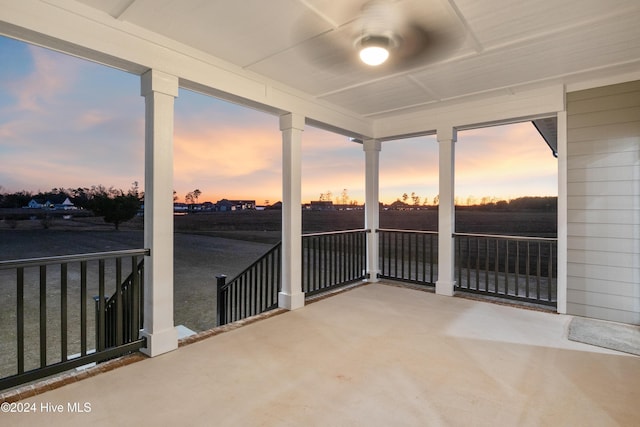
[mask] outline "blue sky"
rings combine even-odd
[[[0,36],[0,192],[46,191],[56,187],[89,187],[96,185],[126,189],[136,180],[144,188],[144,100],[141,96],[138,76],[9,39]],[[174,150],[174,188],[181,201],[186,193],[197,188],[203,192],[200,201],[227,198],[274,202],[281,199],[281,139],[277,117],[181,89],[177,99]],[[456,147],[456,194],[460,201],[490,197],[509,199],[525,195],[544,196],[557,194],[557,162],[530,122],[520,124],[459,132]],[[316,200],[321,193],[331,192],[335,199],[346,188],[351,200],[364,201],[364,155],[361,145],[349,141],[346,137],[309,127],[304,131],[302,151],[302,201]],[[384,142],[380,158],[380,194],[383,202],[391,202],[406,193],[433,200],[438,191],[438,145],[434,136]]]

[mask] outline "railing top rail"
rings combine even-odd
[[[352,230],[341,230],[328,232],[324,232],[312,233],[302,234],[302,237],[311,237],[318,236],[331,235],[344,234],[353,233],[370,232],[370,230],[368,229],[354,229]]]
[[[436,231],[416,230],[411,230],[391,229],[377,229],[376,232],[381,232],[379,231],[386,232],[406,233],[425,234],[438,234],[438,232]]]
[[[484,238],[505,239],[527,241],[538,241],[553,242],[557,242],[557,238],[538,237],[526,236],[501,235],[495,234],[485,234],[463,233],[453,233],[454,238],[458,236],[465,237],[475,237]]]
[[[130,249],[126,250],[79,254],[57,256],[23,259],[0,261],[0,270],[21,267],[29,267],[55,264],[71,262],[97,260],[98,259],[110,259],[129,256],[150,255],[150,249]]]

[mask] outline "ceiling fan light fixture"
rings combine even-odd
[[[359,40],[360,49],[359,54],[361,60],[366,64],[372,66],[377,66],[382,64],[389,58],[392,41],[388,36],[366,36]]]

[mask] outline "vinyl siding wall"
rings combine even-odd
[[[567,259],[567,311],[571,314],[640,325],[640,81],[621,84],[575,92],[567,93],[567,219],[568,248]]]

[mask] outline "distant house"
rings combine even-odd
[[[34,199],[31,199],[28,204],[25,208],[34,209],[40,209],[44,207],[43,204]]]
[[[334,204],[334,208],[337,210],[348,210],[346,211],[355,210],[363,210],[365,206],[355,203],[350,203],[346,204]]]
[[[311,201],[310,204],[310,209],[313,210],[336,210],[332,201]]]
[[[202,210],[205,211],[211,211],[215,210],[215,204],[209,201],[205,201],[207,202],[202,203]]]
[[[53,205],[53,209],[58,210],[73,210],[77,209],[75,205],[71,202],[69,198],[67,197],[62,203]]]
[[[176,203],[178,202],[174,203],[174,212],[182,213],[184,212],[188,212],[188,205],[185,203]]]
[[[406,203],[399,200],[397,200],[387,206],[389,210],[411,210],[412,206]]]
[[[43,202],[35,199],[31,199],[28,204],[23,208],[34,209],[40,209],[63,210],[74,210],[78,208],[72,203],[67,196],[61,203],[57,203],[47,200]]]
[[[241,210],[256,210],[256,205],[255,200],[234,200],[222,199],[216,203],[216,210],[221,212]]]

